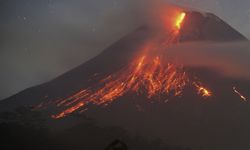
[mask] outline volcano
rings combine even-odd
[[[69,117],[73,114],[84,113],[100,121],[109,124],[121,126],[132,132],[148,136],[156,136],[177,144],[195,148],[204,147],[207,149],[234,149],[238,148],[243,149],[250,146],[247,139],[250,139],[248,126],[250,125],[250,121],[244,116],[250,113],[249,105],[247,103],[246,89],[250,88],[250,81],[232,79],[205,68],[187,68],[184,66],[177,66],[169,62],[165,61],[165,52],[172,45],[190,41],[206,41],[223,42],[247,40],[244,36],[213,14],[190,11],[180,11],[175,17],[176,19],[172,26],[166,34],[148,25],[141,26],[133,32],[119,40],[94,58],[74,69],[62,75],[51,81],[38,86],[27,89],[11,97],[1,101],[0,106],[1,110],[11,110],[20,106],[32,106],[34,109],[48,113],[52,118],[57,119]],[[226,137],[225,134],[231,134]],[[244,135],[239,138],[238,135]]]
[[[140,27],[133,32],[118,41],[106,49],[100,54],[94,58],[74,69],[62,75],[51,81],[38,86],[27,89],[13,96],[2,101],[1,104],[3,109],[12,108],[19,106],[26,105],[26,106],[33,105],[43,101],[49,97],[54,98],[63,97],[68,94],[81,89],[92,85],[99,80],[104,77],[101,77],[112,73],[126,65],[128,63],[132,61],[134,55],[141,49],[142,49],[146,42],[150,40],[158,30],[150,27],[146,25]],[[235,41],[248,40],[244,36],[230,26],[224,22],[218,17],[210,13],[203,13],[192,11],[186,11],[185,14],[185,21],[183,21],[182,27],[179,32],[180,32],[177,38],[179,42],[194,41],[198,40],[203,41]],[[176,39],[163,39],[166,40],[170,40],[174,43]]]

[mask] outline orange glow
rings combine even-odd
[[[244,101],[246,102],[247,100],[247,98],[240,93],[236,88],[237,87],[233,87],[233,91]]]
[[[198,94],[204,97],[208,97],[213,94],[207,89],[197,84],[191,84],[196,82],[191,80],[187,74],[181,66],[179,66],[165,62],[164,56],[160,55],[164,51],[172,44],[176,42],[178,38],[178,32],[176,32],[176,28],[179,30],[184,19],[186,14],[183,11],[179,16],[176,21],[176,26],[171,33],[169,37],[163,42],[158,42],[146,47],[146,49],[142,49],[142,54],[137,57],[129,64],[125,67],[118,71],[110,75],[107,75],[104,79],[100,80],[97,84],[82,90],[64,99],[60,99],[59,101],[55,101],[56,106],[61,108],[64,110],[56,115],[52,115],[52,117],[57,119],[68,115],[76,111],[82,112],[82,111],[87,109],[86,107],[90,104],[105,106],[108,104],[129,93],[146,96],[149,99],[153,99],[157,97],[164,96],[178,96],[182,95],[184,88],[188,85],[194,85],[196,88],[197,86]],[[154,50],[154,55],[148,52]]]
[[[110,76],[102,80],[104,86],[100,88],[100,89],[93,93],[87,90],[83,90],[64,100],[60,102],[58,106],[70,106],[69,108],[56,115],[51,116],[57,119],[68,115],[80,108],[85,106],[89,104],[102,105],[107,104],[129,92],[136,92],[139,96],[139,94],[143,94],[150,98],[159,95],[167,95],[171,92],[176,93],[173,95],[179,95],[188,81],[187,77],[184,71],[176,66],[169,64],[164,65],[161,60],[159,56],[155,56],[155,57],[152,61],[150,57],[143,56],[131,64],[129,68],[116,73],[110,77]]]
[[[52,118],[59,119],[57,118],[61,118],[69,114],[70,114],[81,107],[85,106],[84,105],[84,102],[81,102],[75,105],[76,106],[71,107],[56,115],[52,115]]]
[[[175,23],[175,27],[179,30],[180,30],[184,20],[186,16],[186,14],[187,13],[183,12],[182,13],[178,15]]]
[[[208,97],[212,96],[212,92],[206,88],[202,86],[197,84],[198,83],[192,83],[196,86],[197,90],[197,94],[201,95],[203,97]]]

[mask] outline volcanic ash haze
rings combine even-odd
[[[1,110],[8,109],[12,109],[18,106],[33,106],[38,110],[46,112],[56,119],[65,117],[69,117],[74,113],[83,113],[105,124],[116,125],[120,126],[128,130],[132,133],[142,135],[148,137],[159,137],[166,141],[186,147],[208,149],[248,149],[250,146],[249,138],[250,140],[249,128],[250,122],[246,115],[250,113],[248,101],[250,84],[249,80],[235,79],[216,72],[213,68],[192,67],[174,63],[168,60],[168,51],[173,50],[173,46],[189,41],[212,41],[214,42],[245,41],[246,38],[216,16],[212,14],[180,9],[176,9],[171,13],[162,15],[161,25],[151,24],[145,24],[133,32],[118,41],[106,49],[99,55],[89,61],[53,80],[44,84],[28,89],[1,102],[0,106]],[[169,18],[168,22],[163,19]],[[179,59],[177,55],[174,59]],[[247,98],[242,101],[242,97]]]

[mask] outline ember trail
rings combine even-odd
[[[195,81],[190,77],[188,75],[181,66],[164,62],[165,59],[164,56],[160,55],[161,51],[166,51],[169,45],[178,42],[179,31],[180,31],[182,25],[185,20],[186,12],[181,12],[176,16],[176,20],[172,28],[173,28],[171,34],[164,42],[160,43],[155,43],[151,45],[146,45],[144,49],[141,50],[141,55],[136,58],[133,62],[126,67],[113,74],[108,76],[98,83],[102,86],[96,90],[95,88],[91,87],[82,90],[65,99],[56,102],[56,105],[59,107],[65,108],[65,110],[59,113],[51,116],[54,118],[60,118],[68,115],[78,110],[85,108],[89,104],[100,105],[104,105],[108,104],[112,102],[118,98],[128,93],[132,93],[144,95],[149,99],[158,96],[166,96],[171,93],[175,96],[181,96],[186,85],[191,85],[197,90],[197,94],[203,97],[209,97],[212,95],[211,91],[202,86],[201,82]],[[157,51],[153,55],[150,53],[152,50]]]

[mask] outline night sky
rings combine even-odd
[[[10,96],[23,89],[48,81],[65,72],[77,66],[98,54],[106,47],[125,35],[135,29],[142,23],[140,9],[147,9],[144,0],[64,0],[1,0],[0,3],[0,59],[0,67],[1,71],[0,78],[0,99]],[[231,25],[247,37],[250,38],[250,0],[170,0],[173,2],[183,6],[211,12],[220,17]]]

